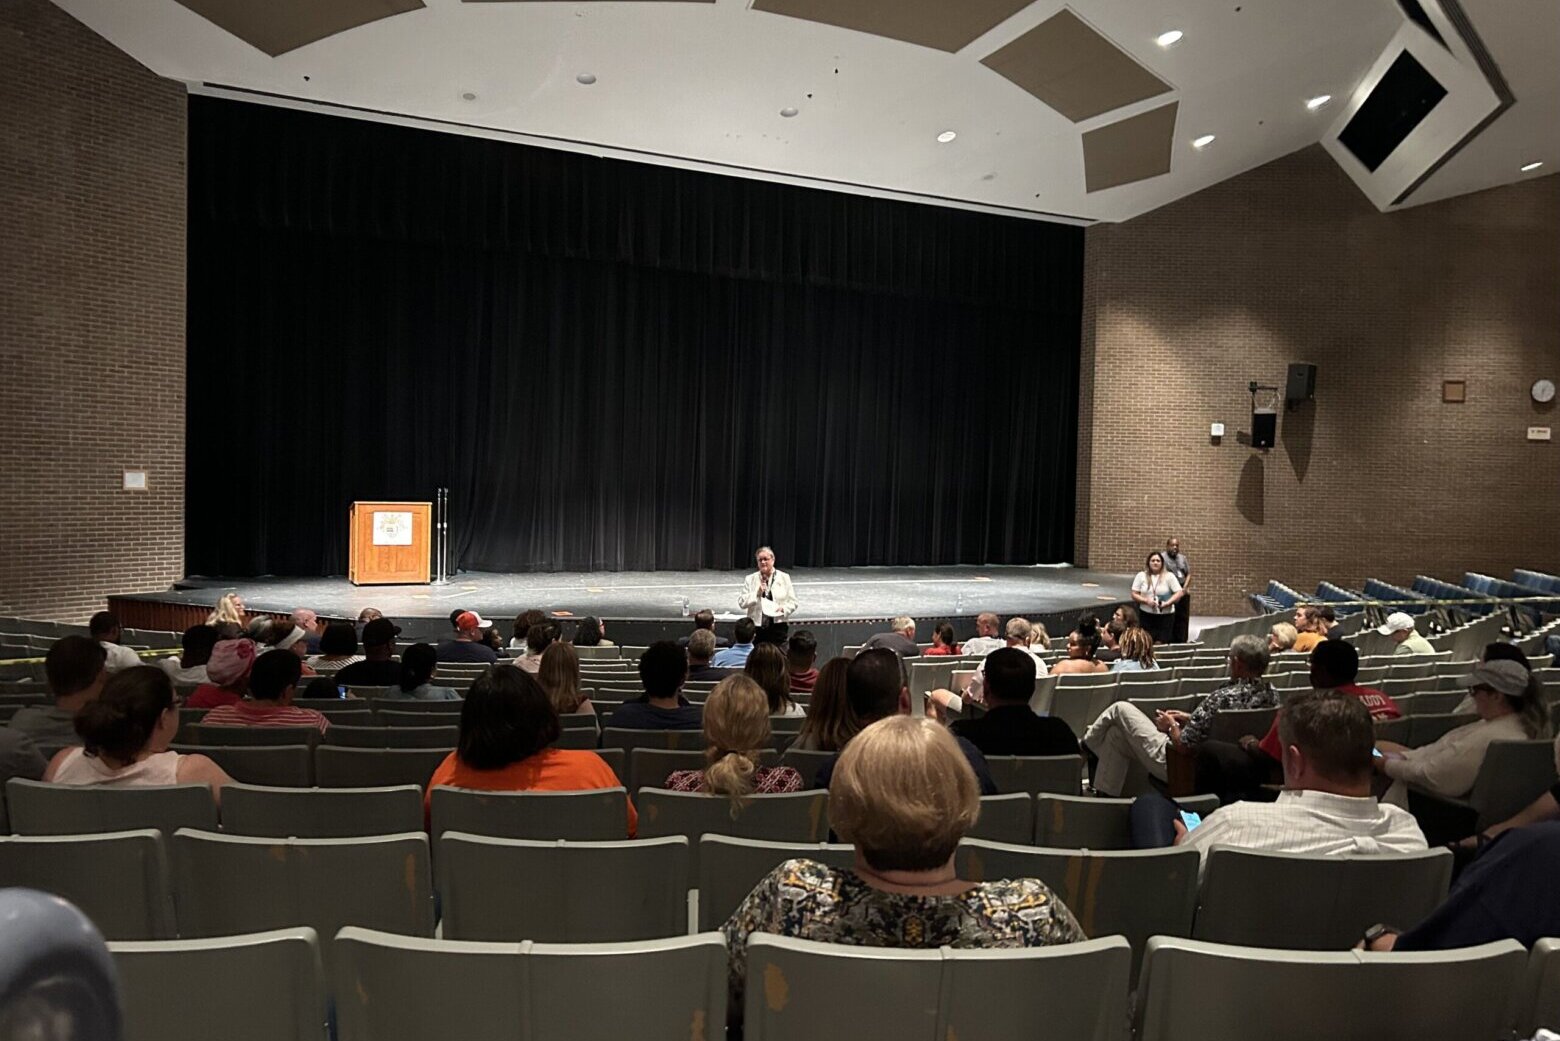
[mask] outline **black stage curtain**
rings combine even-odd
[[[437,485],[452,488],[452,537],[461,567],[493,571],[684,569],[746,567],[757,544],[775,544],[782,566],[1050,562],[1070,554],[1073,529],[1083,234],[1077,228],[672,169],[195,96],[190,99],[187,566],[193,574],[344,574],[347,506],[353,500],[430,500]]]

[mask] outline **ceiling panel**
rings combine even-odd
[[[1076,123],[1113,110],[1169,92],[1171,87],[1069,10],[1065,9],[981,60],[985,65]]]
[[[1029,5],[1030,0],[856,0],[753,0],[752,9],[845,28],[950,52],[955,52]]]
[[[1082,134],[1086,190],[1090,193],[1168,173],[1171,167],[1171,156],[1178,106],[1172,103]]]
[[[174,0],[180,5],[196,13],[267,54],[276,56],[358,26],[424,7],[422,0]]]

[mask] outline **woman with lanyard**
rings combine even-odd
[[[1177,578],[1166,569],[1163,556],[1159,551],[1148,554],[1144,569],[1135,576],[1131,587],[1132,597],[1139,607],[1142,625],[1157,644],[1170,643],[1173,635],[1175,605],[1185,594]]]
[[[739,600],[739,608],[745,611],[759,630],[757,637],[758,642],[782,642],[787,631],[786,620],[796,611],[797,603],[789,576],[775,568],[775,553],[769,546],[762,546],[756,552],[757,571],[747,576]]]

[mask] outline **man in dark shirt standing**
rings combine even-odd
[[[337,685],[373,687],[389,686],[399,684],[401,675],[401,664],[394,659],[396,640],[400,630],[390,619],[381,617],[368,622],[363,629],[361,639],[364,650],[364,660],[348,665],[336,673]]]
[[[1166,569],[1176,577],[1183,590],[1187,590],[1191,571],[1189,559],[1180,552],[1179,538],[1171,536],[1166,542],[1166,550],[1163,556]],[[1189,626],[1191,595],[1189,590],[1175,605],[1172,642],[1179,643],[1187,642],[1189,635]]]
[[[685,654],[673,641],[665,640],[651,645],[639,658],[638,668],[645,695],[635,700],[626,702],[613,712],[605,725],[610,728],[650,730],[698,730],[702,728],[702,709],[687,702],[679,693],[686,679],[688,669]]]
[[[1025,756],[1077,755],[1078,739],[1065,721],[1055,717],[1037,715],[1028,705],[1035,692],[1035,665],[1032,657],[1015,648],[1004,648],[993,652],[985,660],[987,713],[978,719],[962,719],[951,724],[952,733],[973,743],[984,755]]]
[[[862,650],[850,663],[846,672],[847,700],[862,730],[875,721],[897,714],[911,715],[911,702],[901,659],[891,651],[884,648]],[[999,793],[981,751],[965,738],[954,735],[974,771],[982,796]],[[839,757],[838,752],[818,768],[814,787],[827,789]]]
[[[885,648],[894,652],[903,658],[920,656],[920,647],[915,643],[916,621],[908,616],[898,616],[891,621],[892,631],[874,635],[862,645],[862,650],[878,648]]]
[[[457,631],[454,638],[442,641],[436,649],[437,661],[442,662],[470,662],[492,664],[498,660],[498,653],[484,643],[482,630],[490,625],[473,611],[462,611],[455,618],[454,623]]]

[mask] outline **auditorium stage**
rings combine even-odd
[[[688,629],[682,615],[685,597],[693,610],[707,607],[726,619],[722,632],[737,618],[736,599],[746,571],[692,571],[495,574],[465,571],[442,585],[353,586],[343,578],[185,579],[170,590],[125,594],[110,599],[125,624],[137,628],[180,629],[203,618],[223,592],[238,590],[250,611],[285,613],[304,606],[332,618],[355,618],[361,608],[373,606],[403,625],[405,638],[441,638],[448,630],[448,614],[457,608],[472,609],[496,623],[507,637],[514,614],[529,608],[606,618],[610,637],[620,643],[641,643]],[[930,639],[931,622],[953,620],[960,637],[973,634],[973,617],[984,610],[1042,620],[1053,634],[1088,607],[1106,617],[1116,603],[1129,602],[1131,577],[1064,565],[1017,566],[789,568],[800,606],[792,626],[812,628],[826,653],[882,628],[884,619],[903,613],[918,619],[920,640]]]

